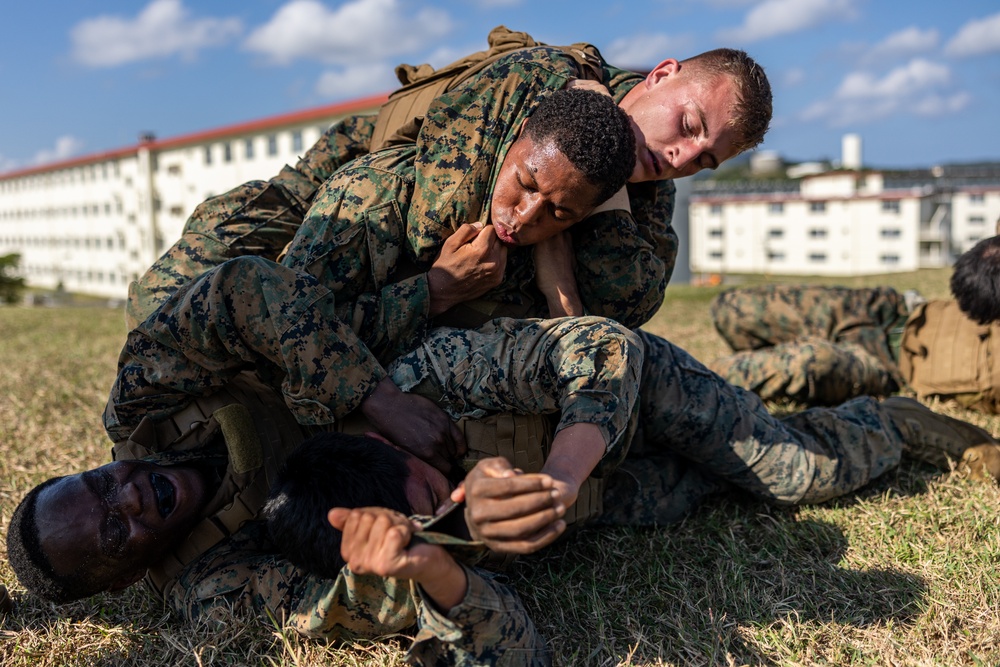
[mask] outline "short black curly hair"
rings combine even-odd
[[[405,494],[405,481],[409,473],[404,454],[381,441],[370,437],[327,432],[309,438],[290,454],[274,483],[262,513],[271,539],[291,563],[311,573],[328,578],[336,578],[344,563],[340,551],[342,533],[327,522],[327,511],[334,507],[385,507],[409,515],[411,510]]]
[[[528,118],[523,131],[534,142],[550,140],[585,177],[587,181],[598,188],[597,205],[607,200],[625,185],[635,166],[635,137],[629,117],[609,96],[593,91],[581,89],[569,89],[555,92],[544,98]]]
[[[52,602],[65,603],[91,596],[106,589],[102,584],[87,577],[85,571],[63,576],[58,575],[41,547],[36,516],[37,501],[41,492],[49,486],[59,481],[64,477],[54,477],[34,487],[20,502],[11,517],[6,540],[9,562],[20,583],[30,592]]]
[[[959,257],[950,280],[950,288],[962,311],[971,319],[984,325],[1000,320],[1000,236],[994,236],[982,240]]]

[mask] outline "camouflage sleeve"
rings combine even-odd
[[[230,538],[218,544],[184,569],[171,589],[168,602],[181,616],[191,621],[207,618],[224,619],[229,610],[267,612],[284,625],[289,625],[304,636],[333,638],[374,637],[413,629],[417,621],[416,597],[410,582],[371,576],[354,575],[346,567],[335,580],[308,574],[275,552],[269,542],[263,522],[249,522]]]
[[[429,601],[425,600],[420,586],[416,587],[422,603],[418,606],[418,632],[406,658],[411,664],[431,666],[442,664],[469,666],[507,664],[538,666],[551,665],[551,655],[545,640],[537,630],[517,593],[511,588],[499,582],[496,575],[461,565],[467,572],[468,590],[463,601],[444,615]]]
[[[466,568],[469,586],[464,600],[446,615],[434,608],[414,583],[398,579],[356,575],[345,566],[335,580],[308,574],[271,550],[262,522],[250,522],[227,540],[214,547],[182,572],[167,601],[180,615],[190,621],[210,619],[225,623],[232,610],[270,613],[279,622],[310,638],[372,638],[419,629],[408,659],[417,664],[491,665],[508,650],[516,653],[527,665],[548,664],[545,642],[533,624],[515,591],[481,570]]]
[[[411,349],[425,337],[429,321],[430,297],[425,269],[413,262],[405,243],[403,224],[413,192],[413,157],[415,149],[411,146],[387,149],[356,160],[354,164],[340,171],[321,188],[299,234],[295,238],[281,263],[314,276],[337,296],[337,314],[343,322],[350,324],[361,340],[379,360],[386,362]]]
[[[678,241],[671,224],[675,188],[672,180],[653,183],[630,184],[628,188],[632,212],[617,210],[601,212],[574,226],[571,231],[577,261],[576,278],[586,312],[615,320],[631,328],[637,328],[649,321],[663,303],[666,287],[676,259]]]
[[[119,370],[105,414],[105,427],[114,441],[126,437],[145,415],[164,416],[184,406],[192,396],[205,396],[219,389],[233,376],[250,366],[267,382],[280,388],[286,403],[301,424],[326,424],[356,408],[386,373],[350,329],[335,316],[334,295],[309,276],[256,257],[244,257],[228,261],[175,292],[153,315],[130,333],[119,359]]]
[[[609,320],[593,317],[540,320],[519,320],[500,317],[475,330],[442,327],[432,330],[420,347],[394,361],[389,367],[390,376],[401,389],[421,393],[434,400],[454,417],[482,417],[488,412],[512,411],[530,414],[561,413],[558,430],[575,423],[591,423],[601,427],[608,447],[605,458],[614,461],[622,450],[622,444],[638,394],[644,347],[636,334]]]
[[[126,315],[127,328],[131,330],[147,317],[178,288],[208,270],[231,258],[248,254],[275,260],[296,232],[319,186],[340,166],[360,155],[367,153],[374,125],[374,116],[352,116],[335,123],[306,153],[294,167],[285,166],[279,174],[268,181],[251,181],[206,201],[197,207],[185,225],[181,238],[156,261],[139,280],[130,284]]]
[[[443,240],[462,224],[479,220],[508,147],[517,135],[521,125],[546,93],[563,88],[568,79],[576,76],[576,64],[557,48],[537,47],[515,52],[498,60],[453,90],[438,97],[431,103],[417,139],[418,152],[415,164],[416,191],[420,193],[411,206],[407,221],[407,235],[417,257],[423,261],[433,261]]]

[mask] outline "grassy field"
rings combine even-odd
[[[525,560],[509,575],[554,648],[559,665],[1000,665],[1000,525],[997,488],[967,482],[916,463],[906,462],[858,494],[821,506],[782,510],[739,498],[720,499],[679,525],[661,529],[584,531],[540,557]],[[0,312],[0,529],[5,536],[12,508],[29,487],[52,475],[73,472],[107,461],[110,448],[99,422],[124,333],[121,312],[102,308],[27,309],[3,308]],[[343,646],[303,641],[261,619],[233,619],[223,630],[187,627],[146,596],[142,588],[59,607],[45,604],[19,590],[4,556],[0,561],[0,579],[13,589],[16,611],[0,619],[0,665],[372,665],[399,664],[405,640]],[[671,287],[662,314],[648,327],[707,361],[727,351],[710,326],[707,305],[719,288]],[[947,295],[946,270],[836,281],[855,286],[886,283],[941,298]],[[1000,434],[1000,420],[933,403],[934,409],[961,416]]]

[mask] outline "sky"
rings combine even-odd
[[[940,163],[1000,161],[1000,4],[993,0],[607,0],[603,2],[550,0],[244,0],[235,3],[212,0],[36,0],[6,3],[0,39],[0,173],[133,145],[142,131],[166,138],[388,91],[397,85],[392,69],[399,63],[442,65],[486,46],[488,30],[500,23],[550,44],[593,43],[614,66],[647,70],[668,57],[681,59],[720,46],[743,48],[765,68],[774,90],[774,119],[761,150],[774,150],[790,161],[839,159],[843,134],[861,134],[864,165],[876,168],[929,167]]]

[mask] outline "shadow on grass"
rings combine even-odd
[[[911,623],[922,609],[927,586],[921,578],[900,571],[876,569],[857,571],[839,565],[849,545],[840,528],[825,522],[797,519],[794,510],[779,510],[763,505],[723,501],[718,507],[700,512],[679,525],[655,530],[608,529],[583,531],[544,557],[525,561],[513,576],[540,628],[555,648],[557,664],[576,665],[658,664],[711,665],[739,664],[782,665],[794,651],[789,636],[827,635],[827,640],[846,626],[857,628]],[[777,652],[764,638],[779,635]]]

